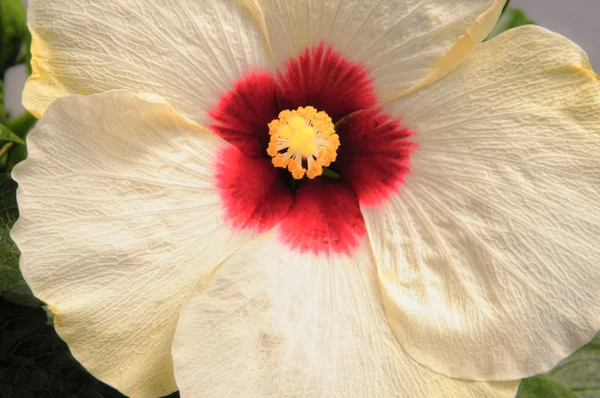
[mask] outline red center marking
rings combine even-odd
[[[348,185],[342,181],[323,178],[318,178],[314,180],[306,180],[297,191],[293,205],[290,211],[279,225],[279,239],[285,244],[302,252],[317,254],[327,253],[350,254],[360,243],[365,236],[365,226],[356,195]]]
[[[286,184],[289,180],[289,173],[285,170],[274,168],[269,159],[248,156],[231,145],[220,153],[216,176],[217,184],[222,202],[225,204],[225,217],[227,222],[235,228],[240,230],[251,229],[257,232],[265,232],[277,225],[289,211],[293,201],[293,194]]]
[[[220,136],[235,146],[222,151],[217,169],[217,186],[225,208],[226,220],[232,228],[240,230],[253,229],[261,233],[278,225],[279,239],[290,248],[315,254],[350,254],[366,236],[365,228],[359,205],[366,206],[381,205],[394,193],[398,191],[409,168],[409,156],[416,146],[407,139],[412,133],[375,107],[377,100],[366,68],[342,58],[340,54],[322,44],[310,50],[306,49],[297,57],[286,62],[283,70],[277,73],[277,80],[268,73],[252,73],[236,83],[231,91],[222,96],[219,103],[209,114],[216,123],[210,127]],[[306,179],[298,181],[298,189],[294,194],[291,189],[289,172],[274,167],[266,153],[268,138],[268,125],[283,109],[296,109],[300,106],[312,106],[329,114],[337,124],[336,131],[340,136],[341,145],[338,151],[338,160],[330,167],[342,176],[338,181],[320,177],[313,181]]]
[[[336,122],[343,117],[358,110],[370,108],[377,105],[377,99],[372,85],[372,81],[363,67],[343,59],[339,53],[334,52],[330,46],[326,49],[322,42],[318,47],[302,52],[297,59],[291,59],[287,61],[283,72],[278,72],[277,98],[281,109],[296,109],[300,106],[313,106],[319,111],[324,111]]]
[[[416,144],[406,139],[415,133],[403,127],[398,120],[391,120],[389,115],[382,113],[380,109],[373,108],[350,115],[339,123],[336,129],[342,143],[338,151],[338,158],[331,168],[336,171],[346,179],[357,193],[359,201],[362,206],[372,206],[384,204],[391,195],[399,190],[409,169],[410,154],[415,150]]]

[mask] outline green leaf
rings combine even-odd
[[[557,382],[545,376],[537,376],[535,377],[529,378],[522,381],[518,393],[517,398],[579,398],[571,390]]]
[[[125,398],[119,392],[95,379],[72,357],[67,346],[58,336],[52,326],[47,325],[45,311],[40,307],[23,306],[6,299],[3,294],[0,298],[0,333],[3,337],[0,341],[0,397],[66,397]]]
[[[8,120],[8,112],[4,107],[4,88],[3,83],[0,79],[0,124],[5,124]]]
[[[15,143],[23,145],[25,145],[25,141],[24,141],[8,127],[2,124],[0,124],[0,142],[4,142],[6,141]]]
[[[22,306],[33,307],[35,308],[44,306],[44,303],[35,297],[30,289],[27,285],[24,285],[8,291],[1,292],[0,296],[12,303]]]
[[[25,112],[18,117],[11,119],[7,121],[6,126],[12,131],[20,138],[24,138],[38,120],[29,112]]]
[[[29,76],[32,72],[31,63],[32,54],[31,56],[31,49],[32,37],[29,31],[30,30],[26,30],[22,42],[19,54],[16,63],[19,64],[25,64]]]
[[[10,177],[9,173],[4,173],[0,175],[0,292],[9,290],[19,286],[25,285],[19,270],[19,251],[10,237],[9,232],[14,223],[18,217],[18,211],[16,199],[16,194],[17,184]]]
[[[26,14],[25,7],[20,0],[0,0],[0,77],[4,75],[6,69],[18,63],[17,60],[21,51],[22,43],[27,31],[26,22]]]
[[[14,133],[22,139],[25,140],[28,133],[38,120],[33,115],[28,112],[26,112],[18,117],[9,121],[7,125]],[[5,171],[10,172],[16,164],[24,160],[27,156],[27,149],[26,145],[15,145],[10,149],[5,165]]]
[[[520,9],[507,7],[504,11],[495,27],[486,40],[489,40],[503,32],[508,30],[514,28],[525,25],[531,24],[535,24],[535,22],[527,17],[524,11]]]
[[[27,156],[27,147],[24,145],[16,145],[11,148],[9,152],[6,160],[4,166],[6,172],[11,172],[15,165],[19,163],[24,160]]]
[[[9,171],[6,166],[7,166],[10,154],[14,148],[16,144],[21,144],[16,146],[25,148],[25,141],[16,134],[8,127],[0,123],[0,170],[5,171]]]
[[[578,397],[585,398],[600,397],[600,334],[598,334],[594,340],[563,361],[554,369],[548,374],[552,379],[566,386],[572,391],[576,393]]]
[[[4,293],[0,297],[0,369],[0,397],[23,398],[27,397],[94,398],[127,398],[116,390],[96,379],[84,369],[71,354],[68,347],[59,337],[52,326],[48,325],[44,310],[38,305],[21,304],[8,299]],[[180,394],[176,392],[165,398],[178,398]]]
[[[596,398],[600,397],[600,332],[592,341],[561,362],[552,370],[544,375],[540,375],[522,380],[517,398]]]

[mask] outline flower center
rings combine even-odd
[[[332,120],[324,111],[317,111],[314,107],[300,107],[296,110],[284,110],[279,113],[278,118],[269,123],[270,141],[266,152],[273,158],[272,162],[275,167],[287,168],[295,179],[302,179],[305,175],[312,180],[323,173],[323,167],[327,167],[336,160],[338,148],[340,144],[338,136],[335,132]]]

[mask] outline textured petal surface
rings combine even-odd
[[[202,282],[183,308],[173,346],[175,373],[182,397],[229,397],[238,396],[261,397],[421,397],[452,398],[514,397],[518,382],[485,383],[451,379],[432,372],[414,361],[404,354],[390,330],[379,292],[376,270],[368,244],[362,246],[351,256],[329,257],[300,254],[283,247],[272,236],[265,236],[243,247],[218,267],[213,277]]]
[[[228,144],[213,134],[183,118],[166,104],[143,100],[128,92],[114,91],[103,94],[69,97],[56,101],[28,137],[29,157],[12,173],[19,184],[18,199],[21,215],[11,234],[22,252],[21,269],[34,294],[47,303],[55,314],[55,325],[59,334],[68,344],[73,354],[93,375],[133,397],[162,396],[175,390],[170,348],[181,305],[197,280],[244,241],[252,237],[252,231],[233,233],[224,224],[224,216],[214,176],[217,153]]]
[[[230,89],[232,82],[238,80],[243,73],[268,64],[268,53],[260,32],[247,11],[234,0],[183,0],[174,2],[130,0],[109,0],[100,2],[91,0],[30,0],[28,21],[32,34],[33,73],[27,84],[23,98],[25,107],[39,117],[54,99],[71,94],[88,94],[121,88],[137,92],[149,92],[163,96],[181,113],[201,123],[208,122],[207,110],[218,102],[218,97]]]
[[[393,104],[393,111],[416,133],[412,138],[420,145],[411,158],[411,169],[400,192],[387,205],[363,210],[378,266],[388,315],[397,338],[412,357],[436,371],[454,377],[482,380],[509,380],[544,372],[592,338],[600,325],[600,244],[600,81],[591,68],[584,52],[566,39],[536,26],[514,29],[481,46],[465,64],[439,82]]]
[[[353,62],[364,65],[373,78],[379,99],[386,99],[428,84],[440,78],[466,58],[471,52],[492,30],[506,0],[378,0],[374,1],[352,0],[302,0],[298,1],[276,0],[261,0],[264,12],[264,21],[276,62],[280,65],[291,57],[295,57],[307,48],[324,42]]]

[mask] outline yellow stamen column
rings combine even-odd
[[[273,166],[287,168],[295,179],[300,179],[305,176],[312,179],[323,173],[323,167],[328,167],[336,158],[338,148],[340,144],[339,137],[335,132],[333,123],[330,117],[323,111],[318,111],[313,107],[300,107],[296,110],[287,110],[281,111],[278,118],[269,123],[270,140],[267,152],[272,157]]]

